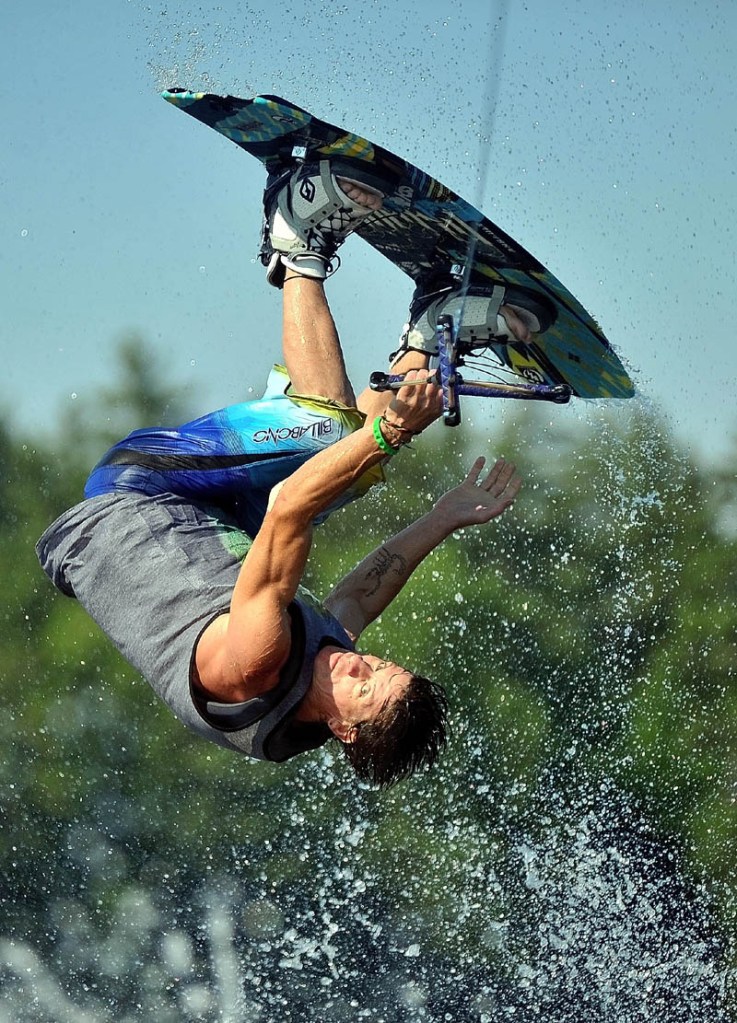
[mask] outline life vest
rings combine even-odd
[[[206,722],[221,732],[224,743],[253,758],[276,762],[280,762],[323,745],[333,734],[325,723],[295,721],[294,714],[307,693],[312,682],[315,657],[323,646],[330,644],[352,650],[355,644],[340,623],[307,591],[301,588],[299,595],[289,606],[291,625],[291,646],[287,661],[281,670],[277,685],[268,691],[242,703],[222,703],[207,699],[192,686],[192,696],[199,712]]]

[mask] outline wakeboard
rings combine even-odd
[[[286,100],[269,95],[246,99],[173,89],[162,94],[165,99],[212,128],[261,161],[271,176],[302,160],[339,159],[341,163],[368,166],[382,181],[385,194],[382,210],[364,219],[355,232],[414,280],[435,273],[460,273],[468,283],[517,285],[537,292],[556,306],[555,324],[529,342],[500,345],[498,353],[511,371],[528,382],[568,386],[576,396],[584,398],[630,398],[634,393],[633,383],[597,322],[555,276],[522,246],[451,189],[388,150],[345,129],[329,124]]]

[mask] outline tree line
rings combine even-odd
[[[132,340],[120,348],[120,386],[63,420],[53,440],[19,436],[9,421],[0,428],[0,535],[3,716],[0,967],[7,1005],[35,1020],[47,1019],[43,990],[65,992],[79,1018],[134,1020],[144,1004],[162,1020],[226,1018],[229,956],[238,976],[231,1008],[239,1019],[484,1019],[515,1006],[524,1018],[607,1019],[607,976],[617,991],[618,1020],[720,1019],[726,1009],[735,927],[737,689],[734,678],[737,600],[734,566],[737,455],[707,472],[691,462],[650,409],[617,405],[550,424],[550,413],[527,407],[507,411],[493,431],[436,428],[388,467],[388,485],[338,514],[319,530],[307,582],[318,594],[459,478],[478,450],[516,459],[526,484],[511,515],[450,539],[430,557],[366,638],[370,645],[446,684],[452,704],[453,737],[440,767],[382,795],[356,785],[337,751],[329,747],[281,766],[251,763],[192,737],[170,716],[75,603],[55,593],[34,561],[33,545],[50,520],[81,497],[84,477],[106,446],[134,427],[199,414],[165,386],[146,349]],[[644,988],[641,973],[648,958],[672,966]]]

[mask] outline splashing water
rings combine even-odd
[[[19,1023],[56,1019],[250,1021],[529,1021],[601,1023],[725,1023],[732,991],[731,942],[719,921],[734,900],[729,884],[720,895],[670,832],[695,812],[683,798],[696,781],[697,761],[651,762],[639,725],[639,704],[657,685],[657,653],[672,629],[685,565],[679,523],[692,511],[682,461],[670,465],[649,421],[618,433],[602,416],[586,458],[565,453],[565,430],[552,446],[534,421],[509,423],[498,441],[506,451],[514,438],[527,452],[527,499],[492,536],[471,531],[437,551],[371,640],[448,682],[455,713],[452,744],[439,768],[383,795],[356,785],[330,748],[283,766],[252,765],[189,742],[178,752],[175,727],[164,717],[151,725],[147,699],[137,723],[115,703],[115,690],[82,689],[55,725],[58,736],[74,727],[123,751],[92,772],[81,761],[66,769],[90,808],[59,836],[60,863],[45,859],[39,880],[22,883],[50,890],[44,941],[28,942],[26,918],[6,929],[0,952],[0,1010]],[[372,495],[336,519],[317,547],[335,577],[334,550],[354,561],[348,536],[368,546],[386,530]],[[392,495],[406,520],[421,496],[457,479],[458,454],[446,440],[434,453],[442,467],[409,462]],[[149,775],[144,758],[169,734],[171,776]],[[573,598],[580,571],[588,591],[588,607]],[[536,486],[536,460],[542,466],[544,485]]]
[[[464,806],[424,817],[437,843],[429,862],[414,865],[387,842],[381,852],[391,863],[379,863],[381,809],[369,806],[368,796],[341,790],[326,760],[307,771],[308,799],[285,795],[293,813],[320,812],[319,802],[340,794],[344,816],[333,833],[305,841],[302,822],[284,834],[285,845],[300,839],[308,850],[308,870],[296,884],[283,877],[284,857],[273,842],[247,863],[238,849],[219,873],[186,894],[128,890],[107,933],[101,935],[79,905],[64,908],[65,928],[97,934],[91,947],[58,947],[48,967],[28,944],[4,940],[0,948],[6,985],[2,1003],[18,1022],[53,1019],[134,1021],[154,1017],[163,1020],[445,1020],[490,1022],[499,1018],[592,1021],[667,1023],[690,1020],[725,1022],[723,949],[712,927],[706,896],[688,888],[674,863],[638,827],[610,783],[564,806],[558,788],[550,790],[546,811],[535,817],[535,832],[495,833],[479,825]],[[398,797],[393,810],[413,817],[409,799]],[[520,789],[506,793],[510,805],[522,795]]]

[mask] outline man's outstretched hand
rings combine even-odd
[[[520,489],[522,482],[514,464],[500,458],[484,478],[480,478],[486,461],[483,456],[476,459],[467,475],[460,485],[446,492],[436,503],[432,515],[441,517],[449,532],[471,525],[486,523],[502,514],[514,501]]]

